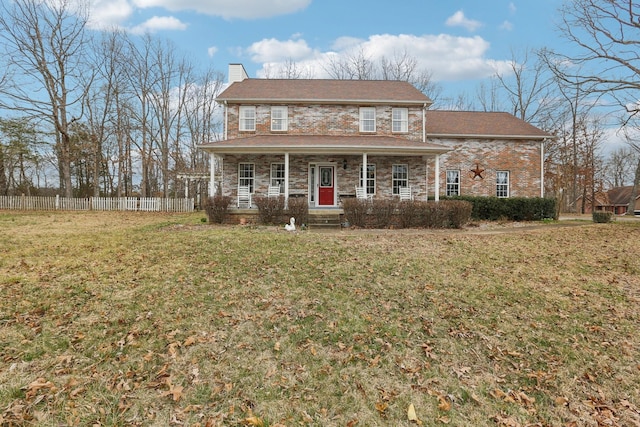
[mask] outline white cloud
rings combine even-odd
[[[517,9],[516,8],[515,4],[512,2],[510,2],[508,6],[510,14],[515,14]]]
[[[132,0],[135,5],[140,8],[146,8],[159,7],[167,9],[174,12],[179,11],[190,10],[207,15],[220,16],[226,19],[240,18],[243,19],[251,19],[264,18],[297,12],[307,7],[311,2],[311,0]]]
[[[466,29],[471,32],[474,32],[484,25],[479,21],[469,19],[465,16],[463,11],[459,10],[446,20],[446,25],[451,27],[458,26],[462,27]]]
[[[498,27],[502,30],[509,31],[510,31],[513,29],[513,25],[510,21],[506,20]]]
[[[181,31],[186,29],[188,25],[182,22],[178,19],[174,17],[162,17],[154,16],[148,20],[143,23],[132,28],[131,31],[136,34],[140,34],[148,32],[152,33],[155,32],[165,30],[179,30]]]
[[[116,26],[130,17],[133,13],[133,9],[128,0],[93,0],[90,4],[90,18],[88,24],[90,28],[102,29]]]
[[[307,58],[314,52],[303,39],[280,41],[272,38],[266,39],[253,43],[246,51],[251,57],[252,61],[259,63],[262,62],[284,62],[290,60],[296,61]]]
[[[214,46],[212,46],[207,49],[207,53],[209,57],[213,57],[218,51],[219,49],[216,47]]]
[[[469,37],[457,37],[445,34],[420,36],[404,34],[397,35],[382,34],[370,36],[367,40],[351,38],[340,38],[335,41],[331,51],[322,52],[311,47],[303,39],[283,41],[267,39],[255,43],[245,50],[254,62],[262,64],[262,69],[258,73],[258,77],[271,74],[280,67],[286,68],[292,59],[300,69],[310,70],[313,78],[329,78],[327,71],[329,64],[351,56],[356,56],[361,53],[374,62],[378,62],[383,57],[392,60],[396,55],[406,53],[417,60],[419,69],[430,71],[435,81],[452,81],[468,79],[478,79],[488,77],[497,72],[509,74],[511,70],[510,61],[487,59],[485,55],[489,48],[489,43],[479,36]]]

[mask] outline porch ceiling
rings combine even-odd
[[[370,154],[379,154],[400,156],[405,155],[414,156],[442,154],[452,149],[441,145],[432,144],[395,137],[383,136],[332,136],[310,135],[259,135],[202,144],[198,147],[205,151],[217,154],[281,154],[287,152],[293,154],[344,154],[357,155],[365,153]]]

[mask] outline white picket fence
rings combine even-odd
[[[0,210],[56,210],[79,211],[137,211],[160,212],[192,212],[194,208],[194,198],[189,198],[172,199],[168,198],[148,198],[126,197],[114,198],[102,197],[76,198],[29,196],[0,196]]]

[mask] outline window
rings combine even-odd
[[[240,117],[239,118],[239,131],[255,131],[256,125],[256,108],[253,106],[241,106],[239,110]]]
[[[460,195],[460,170],[446,170],[446,196],[456,196]]]
[[[271,186],[280,186],[280,192],[282,193],[284,189],[285,177],[285,170],[284,163],[271,163],[271,174],[270,178]]]
[[[393,194],[399,194],[399,187],[408,187],[408,165],[404,164],[393,164],[392,167],[392,188]]]
[[[408,108],[392,108],[392,132],[397,133],[404,133],[408,132]]]
[[[359,170],[360,170],[359,186],[363,186],[366,187],[366,194],[374,195],[376,186],[376,169],[375,164],[367,164],[367,174],[366,183],[363,182],[363,167],[361,163]]]
[[[376,132],[376,111],[375,107],[360,107],[360,132]]]
[[[239,178],[238,185],[241,186],[248,186],[252,194],[254,190],[255,165],[252,163],[239,163],[238,178]]]
[[[509,197],[509,171],[497,171],[496,178],[496,196],[503,198]]]
[[[288,107],[284,106],[275,106],[271,108],[271,131],[288,131]]]

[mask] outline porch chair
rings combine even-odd
[[[268,191],[268,197],[278,197],[281,195],[280,192],[280,186],[269,186]]]
[[[371,201],[373,198],[373,194],[367,194],[366,188],[365,187],[361,187],[355,186],[356,192],[356,198],[359,199],[367,200]]]
[[[238,187],[237,198],[237,207],[240,208],[241,204],[245,204],[248,205],[248,209],[252,207],[252,197],[249,186],[240,186]]]
[[[413,196],[411,186],[407,186],[409,187],[400,187],[399,189],[399,193],[400,201],[411,201],[413,200]]]

